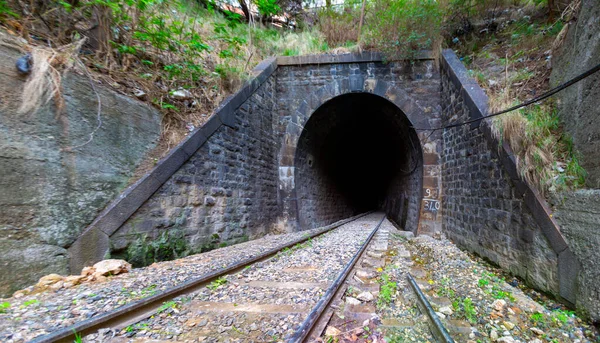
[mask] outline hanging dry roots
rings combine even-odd
[[[31,51],[31,60],[32,65],[31,72],[24,86],[22,97],[22,102],[18,112],[23,114],[28,113],[35,113],[52,99],[54,99],[58,115],[64,110],[65,105],[61,90],[61,81],[66,72],[72,68],[76,59],[78,53],[86,38],[75,42],[55,49],[42,47],[33,47]]]

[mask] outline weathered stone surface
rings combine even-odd
[[[67,273],[65,249],[69,246],[105,205],[123,189],[147,151],[153,148],[160,134],[161,116],[159,112],[137,101],[118,94],[98,84],[94,85],[102,101],[101,125],[91,141],[86,144],[97,125],[97,99],[88,79],[72,73],[63,79],[63,93],[66,104],[65,112],[58,117],[52,103],[33,113],[17,113],[25,77],[18,74],[14,63],[22,54],[2,46],[0,53],[0,228],[3,233],[3,253],[0,257],[0,266],[3,270],[12,268],[20,272],[3,273],[0,277],[0,296],[33,283],[42,275],[52,272]],[[29,255],[23,257],[22,249],[25,245]]]
[[[233,126],[219,125],[216,130],[206,141],[174,174],[164,176],[168,180],[110,237],[113,251],[123,251],[134,240],[144,234],[151,238],[159,235],[166,230],[176,230],[183,233],[190,248],[198,248],[213,241],[216,234],[220,242],[231,243],[262,235],[270,231],[276,220],[278,212],[277,202],[276,144],[273,129],[275,92],[273,79],[268,79],[237,109],[233,109]]]
[[[69,264],[71,273],[76,273],[83,268],[103,259],[110,254],[110,243],[109,236],[103,232],[95,228],[83,232],[77,239],[68,249],[70,257]]]
[[[363,292],[357,295],[357,299],[364,302],[369,302],[375,299],[374,298],[373,294],[371,292],[365,291],[367,292]]]
[[[567,240],[572,251],[579,260],[583,262],[579,274],[580,285],[578,288],[576,305],[582,312],[588,314],[594,321],[600,321],[600,194],[600,190],[581,190],[573,192],[565,192],[553,195],[552,202],[556,219],[561,225],[561,231]]]
[[[317,65],[318,57],[296,59],[316,64],[291,65],[292,59],[280,58],[285,65],[277,68],[277,110],[279,114],[278,132],[279,152],[279,170],[281,176],[279,182],[279,201],[283,211],[283,219],[291,226],[298,222],[301,228],[318,227],[352,214],[352,208],[326,177],[317,175],[312,164],[317,159],[313,155],[319,151],[308,151],[307,146],[315,143],[310,140],[325,139],[318,136],[346,118],[342,109],[338,115],[330,107],[319,120],[317,113],[338,97],[353,91],[386,99],[399,112],[389,116],[400,120],[406,117],[414,126],[429,127],[440,122],[441,107],[439,93],[439,75],[432,60],[382,62],[378,60],[366,61],[359,56],[354,63],[342,63],[328,64],[326,59]],[[442,143],[440,134],[419,136],[427,147],[420,147],[421,143],[410,144],[422,149],[429,159],[423,161],[415,160],[402,177],[397,177],[391,183],[383,205],[394,221],[410,230],[416,230],[418,226],[420,231],[431,233],[441,231],[441,214],[436,210],[424,210],[419,220],[424,203],[422,199],[423,187],[422,176],[425,169],[432,181],[430,189],[431,200],[438,201],[441,193],[441,177],[439,165]],[[371,116],[362,123],[367,124],[380,109],[380,105],[375,105],[363,114]],[[398,127],[399,133],[407,142],[412,131],[405,132]],[[356,155],[354,163],[360,163],[360,156]],[[359,141],[365,138],[358,134],[355,139]],[[413,173],[409,173],[415,164],[417,168]],[[339,58],[346,62],[353,61]]]
[[[498,145],[493,143],[486,134],[485,130],[467,125],[444,130],[443,176],[444,194],[443,200],[444,226],[446,235],[460,246],[487,258],[509,271],[524,278],[530,285],[555,294],[559,294],[558,255],[553,249],[523,199],[523,192],[516,187],[521,180],[511,178],[503,166],[498,153]],[[481,92],[471,93],[472,89],[479,88],[474,81],[465,81],[464,68],[452,52],[445,51],[441,69],[442,79],[442,103],[448,104],[443,111],[443,125],[467,121],[475,117],[480,117],[481,113],[472,114],[472,111],[480,112],[487,99]],[[468,102],[466,97],[472,97]]]
[[[0,256],[0,269],[3,271],[0,274],[0,295],[7,296],[20,289],[35,284],[41,276],[55,273],[64,275],[68,273],[68,264],[67,251],[63,248],[57,246],[45,244],[40,244],[30,240],[22,240],[0,239],[0,250],[2,253]]]
[[[587,182],[589,187],[600,188],[600,151],[597,147],[600,143],[600,126],[597,121],[600,116],[600,108],[597,104],[600,97],[600,73],[597,73],[558,93],[559,113],[566,130],[573,138],[573,142],[576,148],[581,154],[580,162],[588,173]],[[600,3],[596,0],[583,0],[577,21],[569,25],[567,36],[562,45],[552,58],[552,67],[551,84],[556,85],[565,82],[597,65],[600,60]]]

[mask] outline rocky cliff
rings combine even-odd
[[[7,296],[17,289],[33,284],[39,277],[49,273],[67,274],[68,270],[68,248],[79,234],[112,199],[128,184],[133,173],[148,151],[154,148],[160,135],[161,116],[159,112],[137,101],[116,93],[97,83],[92,87],[90,78],[72,73],[63,79],[63,94],[66,105],[65,112],[58,116],[54,104],[50,103],[35,113],[20,114],[17,110],[21,102],[21,93],[27,77],[18,73],[14,65],[23,52],[2,46],[0,50],[0,252],[0,296]],[[96,91],[101,101],[101,112],[99,117]],[[101,124],[90,142],[84,145],[89,139],[101,120]]]
[[[557,94],[560,114],[567,131],[573,138],[575,147],[581,154],[581,163],[588,173],[587,185],[592,188],[600,188],[600,151],[597,146],[600,142],[600,126],[598,122],[600,115],[600,108],[597,103],[600,96],[600,73],[597,73]],[[561,46],[553,57],[551,83],[556,85],[566,81],[590,69],[600,63],[600,2],[596,0],[583,0],[577,21],[569,24],[567,35]]]

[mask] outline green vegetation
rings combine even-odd
[[[574,311],[564,310],[559,309],[552,312],[552,320],[555,324],[559,325],[568,323],[570,318],[573,318],[575,315]]]
[[[463,299],[463,308],[465,317],[470,323],[474,324],[477,322],[476,311],[471,299],[467,297]]]
[[[440,287],[437,292],[438,296],[443,296],[448,298],[451,299],[455,298],[456,295],[454,290],[450,287],[450,279],[448,278],[442,278],[439,283],[440,283]]]
[[[128,246],[126,254],[126,260],[130,262],[134,267],[146,266],[158,261],[164,261],[182,257],[189,255],[194,252],[188,248],[184,235],[184,232],[180,230],[169,230],[164,232],[154,239],[149,239],[148,235],[139,235],[137,239]]]
[[[226,278],[225,277],[221,277],[212,282],[206,287],[211,290],[215,290],[216,289],[222,285],[226,284],[228,282]]]
[[[1,303],[0,304],[0,314],[6,313],[11,306],[12,305],[8,302],[3,302]]]
[[[505,282],[504,278],[499,278],[494,274],[487,271],[482,271],[482,278],[478,280],[478,286],[483,289],[484,293],[491,295],[495,299],[504,299],[515,302],[515,300],[511,292],[503,290],[501,287]]]
[[[561,44],[561,31],[574,14],[573,9],[568,9],[555,20],[545,14],[548,8],[548,1],[516,1],[514,5],[519,5],[521,13],[516,20],[491,21],[482,28],[473,28],[472,24],[476,19],[489,14],[490,6],[503,6],[508,9],[511,4],[501,1],[493,3],[480,0],[455,0],[450,2],[451,11],[457,14],[454,19],[447,22],[445,30],[447,44],[458,50],[465,64],[470,68],[469,73],[486,91],[490,99],[490,111],[493,112],[508,108],[548,89],[548,62],[550,51]],[[579,164],[579,155],[574,151],[571,139],[565,134],[553,101],[547,101],[494,118],[495,135],[502,141],[506,141],[515,153],[517,166],[523,179],[543,193],[581,188],[584,184],[586,173]]]
[[[440,30],[444,18],[441,2],[433,0],[375,0],[370,2],[366,17],[364,37],[365,43],[373,46],[390,56],[402,55],[412,57],[421,50],[435,48],[434,43],[439,44]]]
[[[2,22],[7,19],[12,17],[13,18],[19,18],[19,15],[12,10],[8,5],[6,0],[0,0],[0,22]]]
[[[538,312],[531,314],[530,318],[535,324],[540,323],[545,321],[545,315],[542,313]]]
[[[132,291],[124,287],[121,289],[121,293],[135,299],[139,299],[147,297],[154,295],[158,292],[156,283],[146,287],[138,291]]]
[[[543,105],[534,105],[513,113],[508,114],[496,119],[497,135],[508,142],[514,152],[518,155],[517,164],[523,178],[533,185],[537,186],[538,190],[542,193],[581,188],[585,185],[586,172],[579,163],[579,156],[573,147],[572,139],[563,132],[562,126],[555,107],[551,103]]]
[[[177,302],[173,301],[167,301],[169,302],[165,302],[157,309],[157,313],[161,313],[167,310],[168,309],[177,307]]]
[[[74,343],[80,343],[82,342],[82,338],[80,333],[76,332],[73,328],[74,338],[75,336]]]
[[[326,45],[321,33],[308,27],[300,32],[266,26],[267,20],[285,9],[279,0],[259,0],[254,2],[264,23],[246,24],[243,16],[219,7],[211,0],[202,1],[184,0],[169,1],[155,0],[84,0],[79,1],[49,1],[32,4],[36,17],[33,21],[30,14],[24,14],[28,19],[10,26],[13,30],[38,35],[39,22],[44,28],[44,48],[55,50],[70,43],[79,47],[69,59],[79,59],[76,67],[87,66],[92,76],[107,75],[111,80],[110,84],[127,93],[141,94],[140,99],[147,101],[163,112],[164,138],[171,144],[178,143],[187,133],[185,126],[190,122],[198,127],[205,120],[199,113],[210,113],[225,97],[239,88],[254,66],[265,58],[274,55],[320,53]],[[0,22],[4,24],[8,18],[19,18],[19,13],[4,0],[0,0]],[[100,23],[93,34],[80,28]],[[173,96],[182,90],[188,91],[182,96]]]
[[[534,313],[530,315],[530,320],[537,326],[543,328],[549,328],[554,327],[559,328],[569,323],[570,319],[575,317],[575,312],[568,310],[559,309],[551,311],[549,315],[539,312]]]
[[[380,290],[377,301],[377,307],[381,309],[382,308],[388,306],[391,302],[395,294],[397,289],[397,285],[395,281],[390,280],[390,275],[383,273],[380,278],[379,281],[381,285]]]
[[[463,317],[472,324],[477,323],[477,313],[474,306],[471,298],[466,297],[461,300],[459,298],[455,298],[452,303],[453,310],[455,311],[457,315]]]
[[[298,243],[291,248],[287,247],[284,248],[278,253],[285,256],[289,256],[290,255],[295,251],[302,249],[308,248],[312,248],[313,246],[313,241],[310,237],[303,243]]]
[[[33,305],[41,303],[36,299],[31,299],[26,301],[19,307],[24,308]]]

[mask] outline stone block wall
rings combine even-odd
[[[276,145],[273,129],[275,117],[273,108],[275,95],[273,79],[268,79],[233,113],[233,126],[221,125],[195,153],[126,221],[122,227],[111,236],[112,251],[123,250],[134,239],[144,234],[154,238],[165,230],[182,230],[189,245],[196,248],[218,236],[219,243],[232,243],[268,233],[278,214],[277,198]]]
[[[518,176],[509,174],[502,163],[500,151],[504,148],[491,137],[487,123],[476,122],[471,124],[445,129],[443,133],[444,148],[442,157],[443,203],[443,226],[445,234],[458,245],[488,259],[512,273],[524,279],[531,285],[539,289],[558,295],[561,287],[559,283],[558,255],[549,242],[524,198],[524,185],[518,182]],[[446,104],[443,111],[443,124],[448,125],[478,118],[487,111],[487,98],[475,81],[467,77],[465,68],[452,51],[444,51],[441,64],[442,84],[442,102]]]
[[[167,232],[183,233],[189,246],[196,249],[218,237],[217,243],[231,243],[273,232],[325,225],[353,214],[335,193],[328,194],[330,207],[307,204],[310,226],[298,227],[296,184],[303,177],[295,174],[295,158],[301,161],[304,157],[296,155],[296,146],[305,124],[314,111],[327,100],[342,94],[365,93],[376,95],[405,115],[414,126],[428,127],[440,122],[439,76],[432,59],[427,56],[413,64],[405,62],[382,63],[378,54],[315,56],[271,59],[263,62],[253,71],[254,77],[220,107],[206,124],[191,133],[150,171],[113,201],[83,232],[69,249],[71,271],[76,272],[85,266],[102,259],[110,252],[122,255],[129,244],[145,235],[151,239]],[[440,170],[439,161],[442,144],[440,135],[420,134],[410,138],[413,148],[419,150],[418,169],[398,185],[403,191],[390,193],[386,207],[399,219],[406,210],[407,224],[414,227],[421,223],[433,231],[441,229],[441,216],[427,218],[419,221],[423,191],[421,183],[422,172]],[[428,173],[428,187],[441,187],[441,175],[437,172]],[[308,175],[306,185],[319,185],[319,180]],[[428,148],[421,155],[420,138]],[[410,134],[396,134],[407,141]]]
[[[379,95],[396,104],[405,104],[403,110],[414,126],[425,127],[439,125],[441,112],[439,74],[432,59],[426,58],[412,62],[404,61],[397,61],[386,63],[377,58],[364,60],[356,59],[342,63],[327,63],[325,58],[314,56],[302,57],[277,59],[279,64],[276,74],[277,82],[276,92],[277,96],[276,110],[278,114],[279,170],[286,177],[280,179],[279,192],[279,200],[283,215],[280,225],[284,227],[293,227],[301,216],[310,217],[311,227],[322,225],[346,217],[345,205],[339,203],[329,209],[321,208],[316,211],[309,209],[304,211],[298,202],[302,195],[298,193],[298,187],[306,187],[296,184],[303,176],[295,177],[298,170],[294,160],[298,142],[307,122],[316,109],[330,99],[338,95],[354,92],[366,92]],[[407,204],[407,229],[417,231],[417,226],[421,225],[420,230],[431,233],[440,231],[441,216],[428,214],[426,220],[419,221],[421,214],[423,190],[421,184],[423,169],[419,169],[408,183],[417,187],[407,186],[403,183],[396,186],[404,189],[392,192],[385,204],[385,208],[391,211],[390,215],[400,221],[402,216],[405,199]],[[430,165],[430,169],[440,170],[438,163],[442,148],[441,135],[437,134],[429,137],[425,134],[418,137],[432,148],[424,153],[424,163]],[[441,174],[435,173],[430,176],[436,181],[432,183],[433,193],[439,194],[441,187]]]

